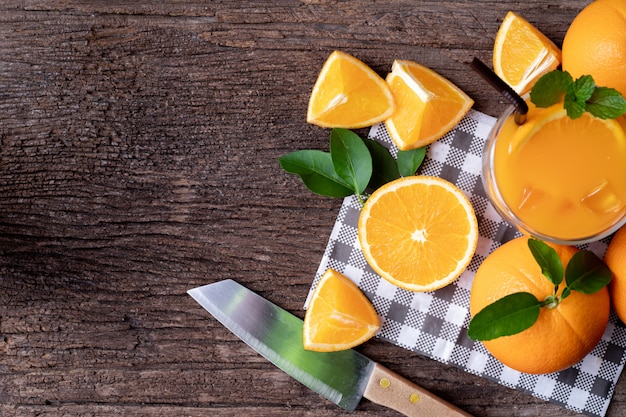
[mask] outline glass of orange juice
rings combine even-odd
[[[514,122],[514,106],[509,108],[499,117],[486,142],[483,157],[483,184],[493,206],[504,219],[525,233],[550,242],[573,245],[591,242],[610,235],[626,222],[626,120],[624,116],[618,119],[599,119],[585,112],[581,118],[573,119],[568,117],[561,103],[545,108],[538,108],[528,101],[529,109],[525,123],[519,125]]]

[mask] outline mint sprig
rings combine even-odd
[[[351,130],[339,128],[333,128],[330,134],[330,153],[318,150],[300,150],[281,156],[279,162],[282,168],[287,172],[299,175],[307,188],[317,194],[332,197],[344,197],[354,194],[362,201],[363,195],[367,189],[376,189],[384,184],[400,177],[414,175],[424,159],[425,153],[425,148],[406,151],[399,151],[395,160],[388,149],[375,140],[362,138]]]
[[[554,309],[569,296],[573,290],[586,294],[593,294],[606,286],[612,278],[612,273],[605,263],[592,252],[587,250],[581,250],[575,253],[564,269],[562,263],[555,249],[540,240],[532,238],[527,241],[529,248],[535,260],[541,268],[542,273],[554,286],[554,292],[550,294],[543,300],[538,300],[534,295],[527,292],[518,292],[506,296],[485,307],[473,317],[469,324],[468,335],[472,340],[491,340],[499,337],[517,334],[529,328],[535,323],[539,316],[541,308]],[[559,295],[558,291],[564,278],[566,284]]]
[[[554,70],[543,75],[535,84],[530,93],[530,99],[537,107],[545,108],[562,101],[568,116],[572,119],[580,118],[587,111],[594,116],[603,119],[613,119],[626,114],[626,100],[619,91],[608,87],[597,87],[591,75],[584,75],[575,80],[567,71]]]

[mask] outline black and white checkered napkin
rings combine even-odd
[[[472,109],[466,117],[446,136],[429,146],[426,158],[418,173],[444,178],[454,183],[466,193],[473,205],[478,219],[480,234],[477,250],[470,265],[456,282],[435,292],[415,293],[398,288],[377,275],[368,265],[360,249],[357,236],[357,225],[361,205],[353,195],[344,200],[311,289],[312,290],[326,269],[332,268],[342,273],[355,282],[374,304],[382,323],[377,337],[441,362],[459,367],[467,372],[478,375],[590,416],[604,416],[606,412],[626,359],[626,328],[613,313],[603,338],[591,353],[573,367],[557,373],[538,375],[524,374],[507,367],[491,356],[480,342],[474,342],[466,336],[469,319],[469,298],[472,281],[479,266],[489,253],[506,241],[518,236],[518,232],[501,218],[488,201],[481,182],[481,155],[484,143],[495,119]],[[383,124],[372,127],[368,136],[388,146],[394,156],[397,152]],[[606,239],[583,247],[603,256],[608,243]]]

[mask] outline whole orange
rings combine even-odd
[[[584,8],[575,18],[566,32],[562,47],[562,68],[576,78],[582,75],[591,75],[598,86],[612,87],[620,91],[626,98],[626,0],[597,0]]]
[[[626,323],[626,227],[622,227],[613,237],[610,243],[605,256],[604,261],[613,273],[613,278],[610,284],[609,289],[614,310],[620,319]]]
[[[542,307],[537,321],[529,328],[515,335],[502,337],[482,342],[487,350],[496,358],[509,367],[522,372],[535,374],[555,372],[574,365],[588,354],[601,339],[608,321],[610,309],[610,300],[608,291],[606,287],[596,293],[588,295],[574,291],[554,308]],[[519,237],[504,244],[490,254],[480,266],[474,279],[470,297],[470,311],[473,317],[483,308],[505,296],[517,292],[530,292],[541,302],[554,292],[554,285],[543,275],[528,246],[528,237]],[[557,252],[565,266],[578,249],[569,246],[551,245]],[[566,283],[562,283],[559,289],[559,295]]]

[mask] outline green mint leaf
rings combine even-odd
[[[574,94],[576,102],[584,106],[592,95],[596,88],[595,83],[593,79],[590,75],[583,75],[574,82],[573,86],[574,90]]]
[[[564,107],[566,110],[568,116],[572,119],[576,119],[582,116],[586,110],[586,102],[591,96],[595,88],[595,84],[591,76],[582,76],[568,87],[564,100]]]
[[[619,117],[626,114],[626,99],[616,89],[605,87],[597,87],[591,96],[587,101],[586,108],[593,116],[603,119],[611,119]]]
[[[612,280],[612,272],[604,262],[592,252],[585,250],[580,250],[570,260],[566,268],[565,274],[567,285],[570,289],[587,294],[595,293],[605,287]]]
[[[339,177],[349,184],[355,194],[360,195],[366,188],[372,175],[372,158],[368,149],[361,138],[355,133],[347,129],[335,128],[331,130],[330,139],[330,154],[335,171]]]
[[[299,175],[308,189],[320,195],[331,197],[345,197],[353,194],[354,192],[346,182],[339,177],[335,171],[330,154],[319,150],[301,150],[281,156],[279,159],[279,163],[284,170],[290,173]]]
[[[547,277],[549,281],[556,286],[560,285],[563,279],[564,273],[563,265],[555,249],[540,240],[532,238],[528,240],[528,246],[533,256],[540,267],[543,275]]]
[[[375,140],[369,139],[363,140],[371,154],[373,170],[368,186],[369,188],[376,189],[383,185],[400,177],[400,174],[395,160],[387,148]]]
[[[558,70],[554,70],[545,74],[536,82],[531,91],[530,96],[531,101],[538,107],[545,108],[557,103],[561,101],[568,90],[568,89],[574,82],[570,74],[566,72]]]
[[[568,117],[576,119],[582,116],[586,111],[601,119],[613,119],[626,114],[626,99],[616,89],[605,87],[597,87],[591,75],[584,75],[574,81],[570,74],[566,71],[554,70],[545,74],[537,80],[530,93],[530,99],[537,107],[546,108],[563,100]]]
[[[507,336],[519,333],[527,329],[533,325],[539,317],[540,311],[540,303],[534,295],[526,292],[519,292],[504,297],[487,306],[474,316],[470,322],[468,330],[468,336],[473,340],[491,340],[503,336]]]
[[[566,111],[568,116],[572,119],[576,119],[582,116],[586,109],[586,103],[581,103],[577,101],[576,94],[573,87],[568,90],[565,96],[564,101],[564,107]]]
[[[404,177],[409,176],[415,175],[416,172],[421,165],[425,157],[426,153],[426,147],[410,150],[405,151],[399,150],[397,154],[397,164],[400,175]]]

